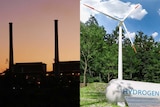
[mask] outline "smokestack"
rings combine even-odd
[[[12,23],[10,21],[9,26],[9,70],[11,71],[13,67],[14,63],[13,54],[13,41],[12,32],[13,34],[12,29]]]
[[[54,71],[56,75],[59,73],[59,56],[58,43],[58,20],[55,20],[55,58]]]

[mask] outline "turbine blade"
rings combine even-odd
[[[86,4],[82,4],[85,6],[91,9],[103,14],[106,16],[107,16],[115,20],[121,21],[119,19],[107,14],[96,9]]]
[[[128,14],[124,17],[122,21],[124,21],[133,11],[139,7],[139,4],[137,4]]]
[[[124,23],[123,22],[123,26],[131,42],[131,45],[133,45],[133,41],[132,41],[128,31]]]
[[[137,53],[137,51],[134,44],[133,46],[132,44],[132,48],[133,48],[135,53]]]
[[[124,23],[122,23],[125,30],[128,36],[130,41],[131,41],[131,46],[134,50],[135,53],[137,53],[136,49],[131,38],[127,29]]]

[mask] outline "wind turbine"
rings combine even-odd
[[[119,21],[119,26],[118,24],[119,28],[119,41],[118,56],[118,79],[121,80],[123,79],[122,72],[123,67],[121,66],[123,66],[122,63],[122,26],[123,26],[131,42],[131,45],[135,52],[136,53],[137,53],[136,49],[133,43],[133,41],[132,41],[128,31],[124,23],[125,19],[136,9],[139,7],[139,4],[138,4],[130,11],[129,12],[123,19],[119,19],[103,12],[96,9],[86,4],[82,4],[85,6],[100,13],[104,14],[104,15],[109,17],[115,20]]]

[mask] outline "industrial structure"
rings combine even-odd
[[[9,38],[9,69],[8,69],[1,74],[4,74],[0,76],[0,84],[2,88],[0,88],[0,92],[3,92],[1,97],[0,98],[2,102],[0,105],[2,105],[8,107],[12,106],[21,107],[27,106],[31,107],[40,106],[40,107],[45,106],[51,107],[70,106],[75,106],[73,107],[79,106],[79,87],[80,65],[80,61],[64,61],[60,62],[59,60],[58,43],[58,20],[55,20],[55,59],[53,65],[53,71],[51,72],[47,72],[46,69],[46,64],[42,62],[36,62],[14,63],[13,46],[12,23],[9,23],[9,33],[10,31]],[[20,102],[16,103],[17,100],[20,100]]]

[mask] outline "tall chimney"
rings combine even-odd
[[[9,69],[11,72],[14,64],[13,53],[13,41],[12,32],[13,34],[12,29],[12,22],[10,22],[9,25]]]
[[[56,75],[59,73],[59,56],[58,43],[58,20],[55,20],[55,58],[54,71]]]

